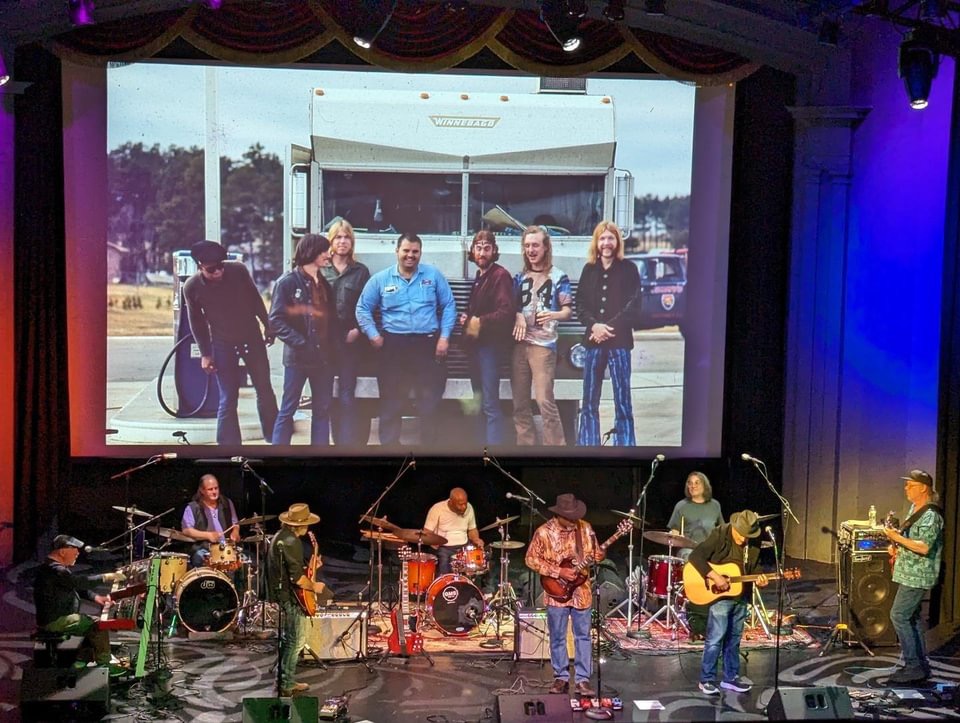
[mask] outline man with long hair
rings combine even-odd
[[[513,335],[515,342],[512,363],[512,386],[516,439],[517,445],[528,446],[537,443],[531,403],[531,387],[541,414],[543,433],[542,444],[549,446],[562,446],[567,444],[554,394],[559,322],[571,319],[573,301],[570,282],[566,273],[553,266],[550,236],[542,226],[530,226],[524,230],[521,239],[524,269],[513,278],[517,303]]]
[[[587,260],[582,270],[576,296],[577,317],[585,327],[584,344],[586,350],[583,383],[583,393],[577,442],[581,446],[601,445],[599,406],[605,371],[609,371],[612,388],[615,415],[612,442],[616,446],[636,446],[631,384],[633,337],[632,316],[640,283],[638,268],[631,262],[624,259],[622,234],[615,223],[602,220],[594,229]]]

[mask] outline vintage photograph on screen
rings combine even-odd
[[[106,443],[111,444],[279,445],[275,450],[372,454],[418,447],[435,454],[544,452],[546,447],[678,447],[682,444],[686,291],[689,240],[695,87],[670,81],[602,78],[556,79],[504,75],[418,74],[312,69],[260,69],[161,63],[118,63],[107,68],[108,149]]]

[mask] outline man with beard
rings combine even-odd
[[[511,329],[515,317],[512,280],[508,271],[498,264],[499,251],[494,234],[488,230],[481,230],[475,236],[468,256],[478,269],[465,312],[458,317],[463,330],[464,347],[468,353],[474,398],[478,399],[485,423],[483,440],[489,445],[501,445],[504,441],[504,417],[500,404],[500,368],[505,361],[511,341]]]

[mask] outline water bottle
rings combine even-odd
[[[876,527],[877,520],[876,519],[876,509],[874,505],[870,505],[868,513],[868,517],[869,523],[871,527]]]

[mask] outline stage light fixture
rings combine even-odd
[[[818,32],[817,40],[820,45],[831,47],[836,47],[839,45],[840,25],[838,21],[828,18],[824,18],[821,22]]]
[[[643,5],[644,12],[650,15],[666,15],[666,0],[644,0]]]
[[[926,108],[933,80],[937,73],[940,59],[939,54],[932,44],[921,38],[911,30],[900,45],[898,56],[898,75],[903,80],[905,88],[911,107],[918,110]]]
[[[81,26],[92,25],[95,21],[93,16],[94,6],[93,0],[67,0],[68,15],[72,24],[76,26]]]
[[[389,22],[397,5],[397,0],[378,0],[380,1],[358,3],[357,18],[353,39],[354,43],[365,49],[370,49]]]
[[[603,11],[604,17],[611,21],[616,22],[624,20],[625,16],[625,0],[609,0]]]
[[[554,0],[543,0],[540,5],[540,18],[551,34],[565,52],[574,52],[581,46],[581,39],[578,32],[579,20],[568,14],[565,4]]]
[[[586,0],[567,0],[567,14],[575,18],[583,18],[587,13],[587,5]]]

